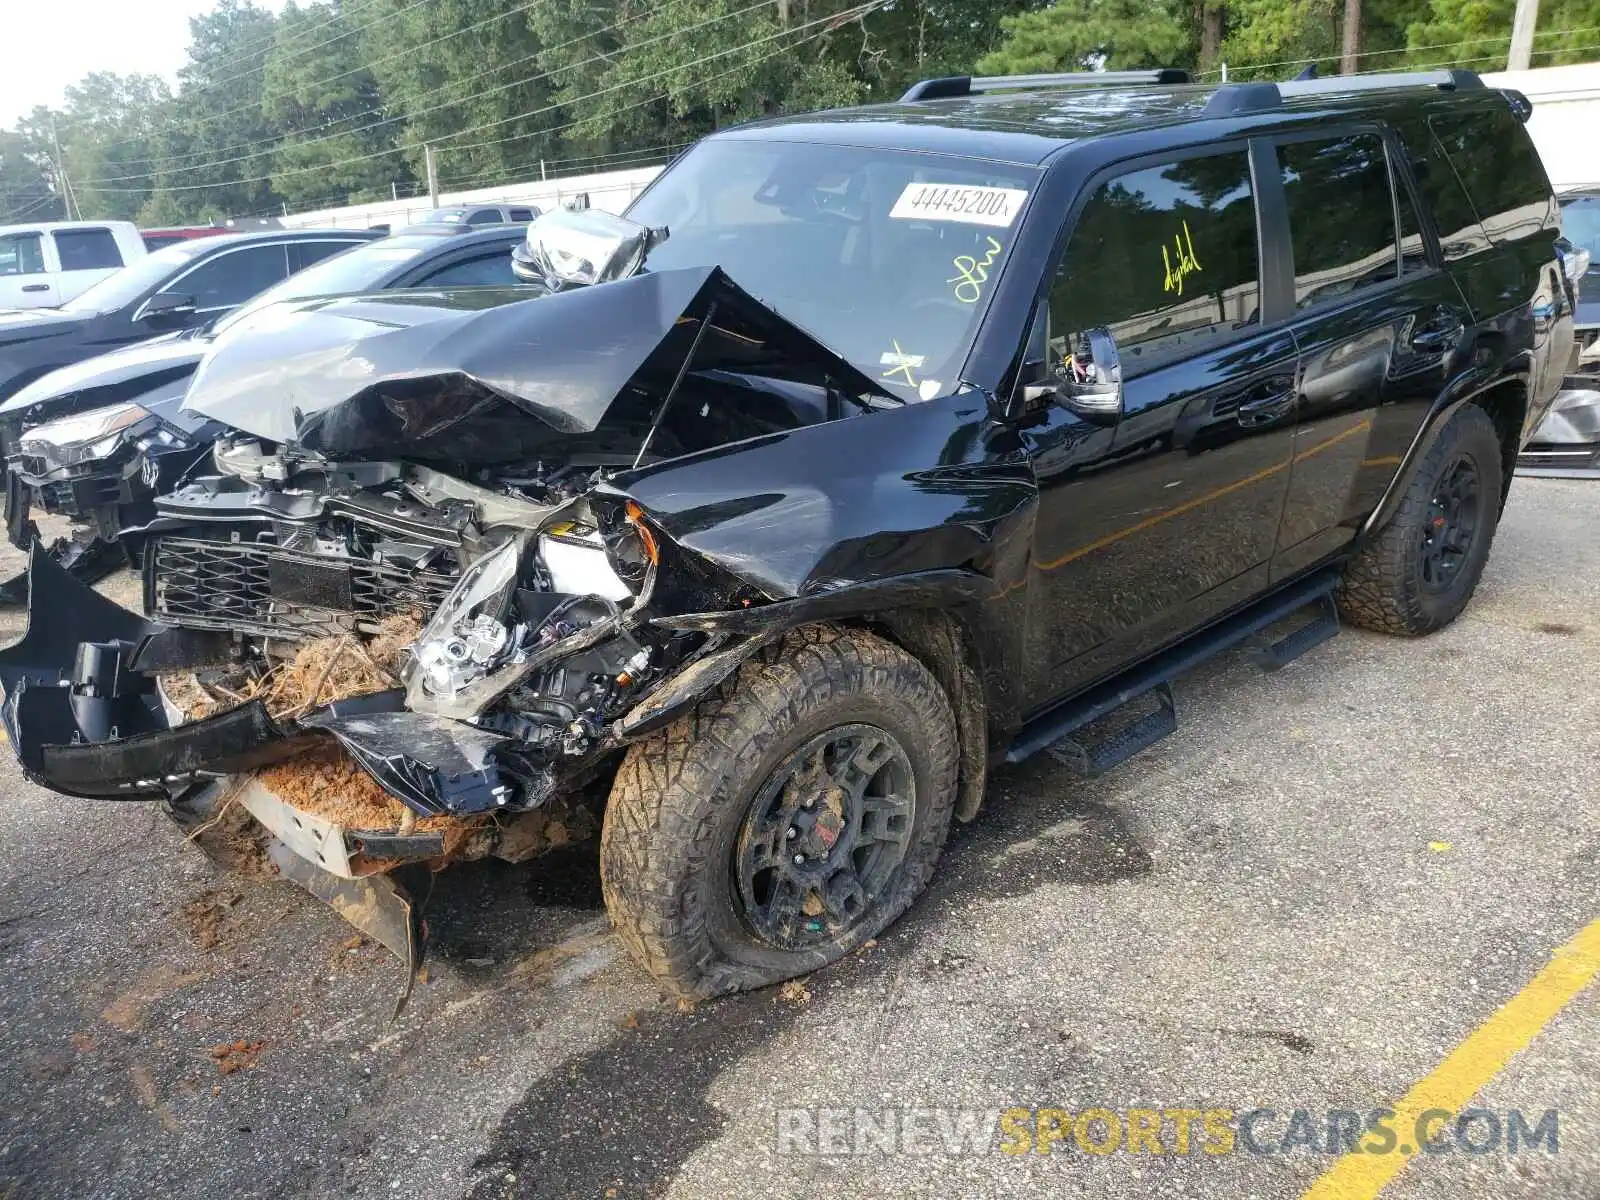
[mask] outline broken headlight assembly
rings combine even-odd
[[[475,706],[467,694],[501,663],[513,634],[506,624],[516,586],[523,542],[513,538],[480,558],[468,568],[417,639],[405,671],[408,708],[456,717],[474,715]]]
[[[128,402],[67,417],[35,427],[24,433],[19,443],[23,456],[44,459],[49,469],[76,466],[110,457],[129,444],[144,450],[157,446],[182,449],[192,444],[188,436],[139,404]]]

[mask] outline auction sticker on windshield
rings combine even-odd
[[[988,186],[970,186],[920,182],[908,185],[901,193],[890,213],[891,218],[959,222],[1007,228],[1013,223],[1028,195],[1027,190]]]

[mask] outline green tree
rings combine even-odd
[[[53,187],[47,149],[38,145],[21,131],[0,131],[0,223],[21,220],[45,221],[64,219],[65,208],[62,198]]]
[[[1191,65],[1198,59],[1201,25],[1194,4],[1178,0],[1063,0],[1049,7],[1008,17],[1000,21],[1006,37],[1000,46],[977,61],[977,69],[984,74],[1022,74],[1038,72],[1088,70],[1100,65],[1113,69]]]
[[[64,109],[53,116],[63,150],[63,165],[81,213],[88,218],[133,219],[154,186],[152,164],[162,112],[171,99],[166,83],[157,76],[96,72],[66,90]],[[40,137],[49,136],[45,120],[39,117]],[[95,180],[108,181],[97,188]]]
[[[203,220],[220,215],[240,216],[277,209],[278,200],[269,183],[276,129],[263,110],[263,73],[275,42],[276,16],[248,0],[220,0],[214,10],[190,20],[191,38],[186,65],[179,71],[180,89],[155,139],[158,146],[149,214],[179,214],[179,220]]]
[[[316,3],[301,9],[291,3],[279,17],[273,47],[264,62],[262,114],[271,126],[283,131],[272,159],[273,190],[291,205],[310,209],[328,203],[353,202],[388,197],[393,181],[410,181],[411,172],[395,145],[399,122],[386,122],[377,81],[367,64],[357,34],[360,26],[332,3]]]

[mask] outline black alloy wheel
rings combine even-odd
[[[1436,594],[1446,591],[1454,584],[1463,564],[1470,559],[1482,520],[1482,493],[1476,468],[1470,459],[1463,457],[1457,459],[1447,470],[1433,497],[1422,529],[1421,582],[1423,591]]]
[[[915,780],[907,752],[891,734],[869,724],[851,724],[820,732],[778,765],[754,796],[737,839],[730,878],[741,917],[755,936],[779,949],[798,951],[843,937],[869,911],[906,856],[915,808]]]

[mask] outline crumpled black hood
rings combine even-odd
[[[93,314],[66,313],[52,309],[20,309],[16,310],[0,310],[0,346],[6,346],[76,331],[93,319]]]
[[[419,448],[488,407],[508,403],[564,434],[594,432],[629,386],[668,385],[687,355],[701,321],[709,316],[712,324],[695,358],[696,370],[723,369],[821,383],[858,395],[888,395],[880,385],[744,291],[719,269],[711,267],[645,273],[620,281],[521,300],[527,291],[503,290],[386,294],[283,305],[275,315],[253,322],[241,337],[220,336],[191,383],[186,408],[258,437],[339,456],[415,456]]]

